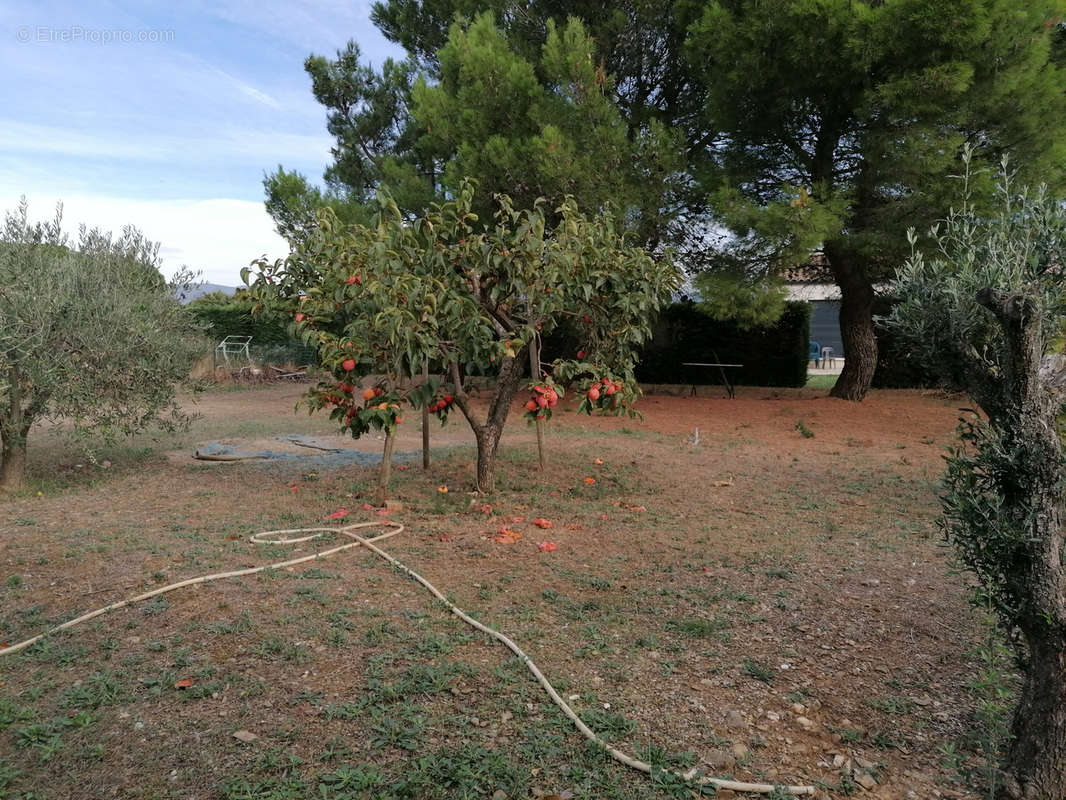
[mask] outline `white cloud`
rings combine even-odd
[[[229,83],[243,95],[251,99],[272,109],[281,109],[282,105],[272,96],[229,73],[216,67],[210,67],[210,71],[222,78]]]
[[[232,286],[240,285],[240,269],[254,259],[264,255],[271,260],[284,257],[288,251],[287,243],[273,230],[273,224],[262,203],[224,198],[197,200],[144,200],[86,194],[65,195],[62,199],[42,192],[27,194],[31,218],[39,220],[51,218],[58,200],[63,200],[64,228],[74,234],[79,224],[119,232],[126,224],[138,227],[152,240],[160,242],[163,271],[168,277],[184,264],[199,272],[203,281]],[[13,209],[19,199],[0,191],[4,209]]]
[[[20,122],[13,119],[0,119],[0,150],[9,153],[40,153],[77,157],[101,157],[128,160],[170,160],[177,156],[185,160],[199,162],[228,159],[268,166],[279,161],[305,163],[309,161],[328,163],[333,139],[327,134],[305,134],[283,133],[228,126],[186,135],[155,132],[141,133],[136,139],[103,131],[80,131],[65,127]]]
[[[192,5],[201,13],[211,15],[236,25],[260,31],[282,39],[300,48],[320,50],[323,42],[334,42],[336,47],[342,47],[349,38],[355,38],[367,44],[368,53],[377,63],[389,54],[403,57],[403,51],[397,46],[387,42],[369,20],[372,2],[364,0],[289,0],[285,2],[265,3],[261,0],[213,0]]]

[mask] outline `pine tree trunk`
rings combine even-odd
[[[863,401],[872,383],[878,360],[878,345],[873,323],[873,309],[874,293],[872,284],[865,274],[855,256],[838,245],[827,243],[825,249],[835,280],[841,291],[840,326],[844,349],[844,366],[840,377],[830,392],[831,396],[855,402]]]

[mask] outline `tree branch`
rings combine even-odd
[[[1036,312],[1032,297],[1019,293],[1010,293],[990,288],[985,288],[977,292],[975,299],[977,303],[990,310],[1002,323],[1017,326],[1032,318]]]

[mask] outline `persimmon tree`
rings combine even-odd
[[[613,385],[612,403],[582,403],[583,410],[625,413],[638,392],[633,375],[636,348],[649,337],[652,319],[679,281],[673,265],[629,244],[609,211],[585,217],[569,197],[555,210],[538,201],[531,209],[515,209],[508,197],[499,197],[495,219],[485,224],[471,210],[475,195],[473,183],[463,182],[452,200],[434,206],[416,218],[405,218],[388,193],[381,192],[373,224],[343,226],[327,208],[320,212],[319,223],[286,260],[260,264],[251,289],[263,301],[291,314],[295,333],[319,350],[320,362],[331,376],[309,391],[311,408],[331,408],[331,416],[356,437],[376,426],[393,433],[405,405],[428,408],[443,419],[456,408],[471,426],[477,445],[476,489],[486,492],[493,490],[495,455],[513,400],[528,375],[531,385],[558,395],[563,382],[585,390],[606,377]],[[569,317],[581,332],[581,349],[550,364],[541,363],[540,340]],[[466,386],[473,375],[495,378],[486,407],[474,402]],[[412,385],[411,376],[420,374],[427,362],[441,378]],[[534,402],[533,421],[547,419],[551,407]],[[369,376],[380,393],[364,393],[355,388]]]
[[[197,325],[180,307],[173,290],[158,270],[157,246],[131,227],[118,237],[85,228],[73,241],[63,232],[60,212],[50,224],[30,223],[25,200],[17,211],[7,214],[0,235],[0,442],[0,493],[16,491],[24,487],[27,441],[34,422],[63,418],[76,433],[109,436],[132,433],[154,423],[173,425],[182,419],[174,400],[175,384],[187,378],[192,361],[203,349]]]

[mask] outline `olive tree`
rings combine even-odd
[[[320,362],[331,374],[309,393],[312,408],[330,407],[333,418],[357,437],[373,427],[393,432],[403,405],[426,406],[442,417],[456,407],[470,425],[477,443],[477,490],[492,492],[494,456],[516,393],[528,374],[533,392],[531,420],[539,424],[549,416],[563,382],[577,384],[586,394],[581,410],[624,414],[637,393],[633,372],[637,349],[649,337],[654,316],[678,283],[677,271],[667,260],[655,260],[639,247],[630,246],[609,210],[587,218],[569,197],[555,210],[538,201],[530,209],[516,210],[507,197],[499,197],[495,219],[485,223],[473,212],[474,184],[464,181],[453,198],[414,218],[406,218],[387,192],[379,193],[377,217],[371,226],[341,224],[327,208],[320,212],[319,223],[284,262],[260,263],[252,290],[263,303],[290,313],[296,334],[318,349]],[[566,319],[579,331],[580,348],[547,365],[540,360],[540,341]],[[467,390],[472,374],[495,379],[486,408],[475,402]],[[411,389],[409,376],[420,375],[428,362],[443,379]],[[356,389],[367,376],[374,376],[375,387]],[[596,383],[606,390],[601,402],[598,389],[587,395]]]
[[[132,227],[117,236],[83,228],[73,240],[62,231],[61,208],[51,223],[31,224],[25,199],[16,211],[6,214],[0,240],[0,493],[16,491],[24,487],[27,440],[33,423],[47,419],[64,419],[76,433],[96,433],[106,437],[132,433],[153,423],[170,424],[181,419],[174,401],[174,384],[185,378],[199,347],[195,325],[181,309],[173,291],[158,271],[158,247]]]
[[[992,605],[1015,650],[1024,678],[1012,725],[1005,781],[999,796],[1032,800],[1066,796],[1066,574],[1062,560],[1066,547],[1066,474],[1059,423],[1064,408],[1060,372],[1050,367],[1066,311],[1066,209],[1044,189],[1014,189],[1004,164],[995,213],[977,213],[968,200],[933,231],[931,252],[915,251],[897,276],[896,291],[901,300],[890,322],[912,339],[917,353],[961,379],[979,410],[963,420],[961,444],[951,453],[944,482],[942,525],[962,562],[978,577],[983,598]]]

